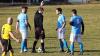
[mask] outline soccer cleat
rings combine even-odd
[[[74,56],[74,52],[70,52],[70,56]]]
[[[24,52],[27,52],[27,49],[24,49]]]

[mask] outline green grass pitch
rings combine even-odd
[[[45,8],[44,15],[44,26],[46,35],[45,44],[47,53],[31,53],[31,50],[34,39],[34,26],[33,22],[34,24],[33,19],[34,15],[38,7],[39,6],[29,6],[28,13],[29,17],[29,21],[32,27],[32,29],[30,32],[29,30],[28,46],[29,50],[28,48],[28,52],[24,53],[21,54],[20,51],[20,44],[15,42],[15,41],[12,40],[12,45],[14,49],[14,56],[69,56],[69,54],[65,53],[60,53],[59,50],[59,43],[57,39],[56,31],[55,28],[56,30],[56,25],[57,17],[58,17],[55,12],[55,10],[57,7],[61,7],[63,9],[64,15],[65,15],[67,19],[67,23],[66,28],[67,29],[66,34],[66,39],[68,42],[69,45],[69,37],[71,28],[69,24],[70,17],[71,15],[71,11],[72,9],[76,9],[78,10],[78,14],[82,16],[84,20],[85,26],[85,32],[82,38],[84,45],[84,47],[85,51],[83,56],[100,56],[100,4],[87,4],[85,5],[54,5],[50,6],[50,5],[43,7]],[[12,26],[13,27],[13,31],[15,31],[15,27],[17,16],[20,11],[20,7],[19,6],[13,7],[9,6],[11,7],[0,7],[0,29],[1,31],[1,26],[6,23],[8,17],[10,16],[14,18],[14,22]],[[76,53],[75,51],[75,56],[80,56],[78,55],[79,51],[79,47],[77,43],[75,43],[75,47]],[[16,34],[16,38],[17,36],[20,40],[21,38],[20,34]],[[38,42],[37,49],[40,45],[40,43]],[[0,51],[0,56],[1,54],[1,49]]]

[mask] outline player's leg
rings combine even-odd
[[[65,48],[67,48],[67,53],[70,52],[70,49],[69,49],[67,41],[64,39],[63,43]]]
[[[14,54],[13,49],[11,45],[11,40],[9,38],[8,50],[10,52],[10,56],[14,56],[13,54],[13,52]]]
[[[24,40],[22,38],[21,45],[21,49],[20,53],[22,53],[24,49]]]
[[[77,39],[80,49],[80,55],[83,55],[83,44],[81,39],[81,35],[79,34]]]
[[[45,52],[45,45],[44,41],[45,37],[45,32],[43,30],[43,32],[40,37],[41,37],[41,45],[43,53]]]
[[[2,51],[2,52],[1,56],[6,56],[7,52],[8,44],[8,40],[6,40],[2,39],[2,44],[4,48]]]
[[[21,54],[24,50],[25,38],[24,39],[25,35],[23,30],[20,30],[21,35],[22,39],[21,44],[21,50],[20,52]]]
[[[45,52],[45,48],[44,39],[41,39],[41,44],[42,52],[44,53]]]
[[[24,52],[27,52],[27,39],[22,39],[21,46],[21,54],[24,50]]]
[[[32,49],[32,53],[35,53],[36,52],[35,48],[39,39],[40,33],[39,31],[35,31],[35,41],[34,41]]]
[[[60,52],[64,52],[64,44],[62,40],[62,35],[60,31],[59,32],[59,28],[57,32],[60,45],[60,50],[61,48]]]
[[[28,31],[24,31],[24,37],[23,35],[24,43],[24,52],[27,52],[27,41],[28,35]]]
[[[2,39],[0,39],[0,45],[2,49],[2,52],[4,48],[2,43]]]
[[[6,56],[6,52],[4,50],[1,56]]]
[[[24,42],[24,52],[27,52],[27,39],[25,39]]]
[[[73,55],[74,55],[74,42],[71,42],[70,45],[70,54]]]
[[[34,53],[36,52],[35,48],[39,39],[35,39],[34,44],[33,42],[32,53]]]
[[[71,55],[74,55],[74,44],[75,38],[75,34],[71,33],[70,38],[70,49]]]
[[[61,37],[65,48],[67,48],[67,53],[70,51],[68,45],[68,44],[65,38],[65,29],[63,29],[63,31],[61,33]]]
[[[11,51],[10,49],[10,56],[14,56],[13,53],[12,49]]]
[[[60,47],[61,48],[60,52],[64,52],[64,44],[62,40],[63,39],[59,39]]]

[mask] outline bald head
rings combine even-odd
[[[12,25],[13,21],[13,19],[14,18],[10,17],[7,19],[7,23],[11,25]]]

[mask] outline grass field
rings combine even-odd
[[[66,30],[67,28],[66,35],[66,39],[68,42],[69,44],[69,38],[71,27],[69,26],[69,22],[71,14],[71,9],[76,8],[78,10],[79,14],[80,15],[84,18],[85,28],[85,35],[84,33],[82,40],[83,38],[84,47],[85,51],[83,56],[100,56],[100,4],[89,4],[85,5],[59,5],[45,6],[44,9],[45,7],[44,18],[44,26],[46,35],[45,44],[47,53],[41,54],[43,53],[36,53],[32,54],[31,51],[32,46],[34,39],[34,30],[33,17],[35,16],[33,16],[35,12],[38,7],[39,6],[29,6],[28,14],[29,16],[29,21],[32,27],[32,31],[30,31],[28,42],[28,47],[29,49],[27,53],[22,53],[21,55],[20,50],[20,44],[15,42],[16,41],[12,40],[12,45],[14,49],[14,56],[69,56],[69,54],[65,53],[60,53],[59,51],[59,47],[55,29],[56,29],[56,26],[57,16],[55,12],[55,8],[57,7],[61,7],[62,8],[64,13],[67,18],[67,23],[66,27],[67,25]],[[15,30],[15,25],[18,13],[20,12],[20,8],[19,6],[13,7],[9,6],[11,7],[1,7],[0,10],[0,29],[1,31],[1,26],[6,23],[6,19],[10,16],[14,18],[13,29],[14,32]],[[79,51],[79,47],[77,43],[75,43],[76,53],[75,51],[75,56],[80,56],[78,55]],[[16,37],[21,38],[20,35],[21,34],[16,34]],[[40,46],[40,43],[38,43],[37,48]],[[1,52],[0,50],[0,54],[1,56]]]

